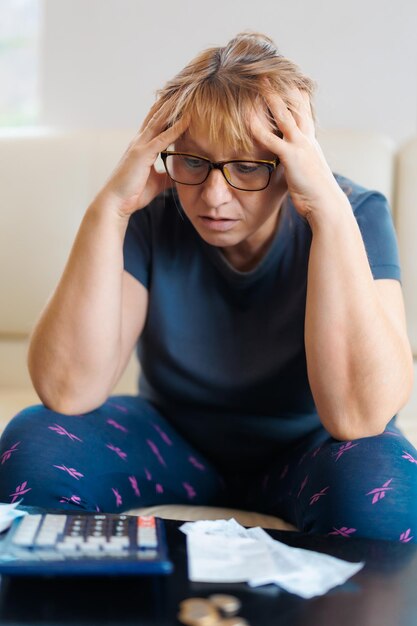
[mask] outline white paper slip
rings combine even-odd
[[[334,557],[309,550],[291,547],[274,539],[260,527],[246,529],[233,518],[226,520],[202,520],[195,522],[186,522],[180,528],[187,536],[187,547],[189,579],[196,582],[246,582],[253,587],[273,583],[290,592],[305,598],[309,598],[326,593],[330,589],[344,582],[363,568],[364,563],[350,563]]]
[[[2,532],[10,527],[14,519],[27,515],[27,512],[21,511],[16,510],[16,507],[20,504],[21,500],[17,502],[12,504],[0,503],[0,532]]]
[[[195,582],[245,582],[250,577],[255,579],[264,575],[272,578],[275,574],[275,567],[273,558],[266,545],[258,541],[246,538],[208,535],[199,532],[188,534],[187,539],[188,567],[189,579]]]

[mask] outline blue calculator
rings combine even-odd
[[[26,515],[15,520],[9,530],[5,539],[0,544],[0,574],[9,575],[63,575],[67,576],[86,575],[111,575],[168,574],[173,571],[173,563],[169,560],[163,519],[152,516],[135,516],[120,514],[80,514],[64,512]]]

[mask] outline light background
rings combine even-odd
[[[70,128],[137,128],[155,97],[155,91],[202,49],[214,45],[223,45],[239,31],[247,29],[259,30],[272,37],[282,53],[300,65],[319,85],[316,102],[319,123],[324,128],[346,128],[379,132],[402,144],[417,132],[417,2],[413,0],[352,0],[343,3],[336,0],[212,0],[205,2],[181,0],[43,0],[44,23],[41,41],[40,124]]]

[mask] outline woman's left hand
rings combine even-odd
[[[343,193],[336,181],[316,138],[314,125],[308,93],[295,88],[290,93],[297,106],[297,110],[293,112],[289,110],[281,97],[276,93],[271,93],[266,98],[266,102],[283,137],[279,137],[270,131],[258,113],[254,112],[252,119],[252,130],[256,139],[269,150],[275,154],[283,165],[289,193],[296,209],[305,218],[311,217],[311,212],[315,213],[328,206],[335,198],[340,198]]]

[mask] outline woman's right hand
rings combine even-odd
[[[168,109],[166,103],[159,107],[156,102],[145,119],[139,131],[133,139],[113,172],[98,195],[101,201],[109,202],[122,217],[128,217],[134,212],[145,207],[162,191],[173,186],[172,181],[167,174],[157,172],[153,166],[160,152],[176,140],[188,128],[189,122],[186,116],[181,117],[176,123],[165,131]]]

